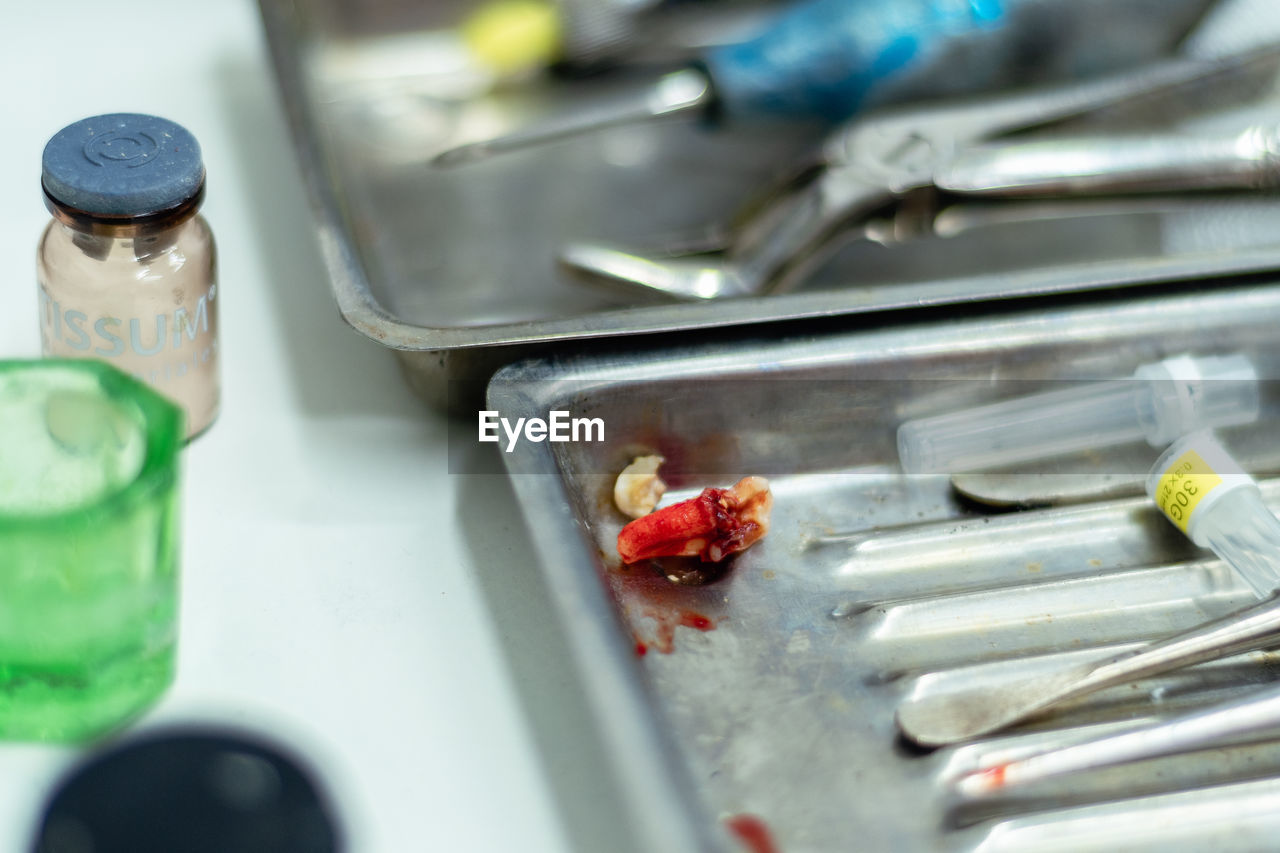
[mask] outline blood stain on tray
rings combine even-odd
[[[655,573],[642,564],[607,570],[606,574],[613,596],[622,609],[635,637],[635,654],[642,657],[651,649],[666,655],[675,650],[676,628],[683,627],[704,632],[715,630],[716,624],[714,620],[691,606],[688,600],[690,589],[674,584],[661,575]]]
[[[680,621],[680,625],[702,631],[712,630],[715,624],[707,617],[692,611],[685,611],[681,613]]]
[[[752,814],[739,814],[725,818],[724,822],[727,829],[739,840],[743,843],[745,849],[751,853],[780,853],[769,829],[763,820]]]

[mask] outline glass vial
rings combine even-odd
[[[48,357],[99,358],[146,382],[181,405],[186,413],[188,439],[204,431],[217,416],[220,398],[216,258],[213,236],[206,221],[197,212],[204,195],[205,172],[198,142],[185,128],[164,119],[139,114],[112,114],[82,120],[63,129],[44,148],[42,182],[46,206],[54,216],[40,239],[37,264],[43,352]]]

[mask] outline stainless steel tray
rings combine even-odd
[[[962,746],[922,754],[899,742],[891,719],[904,696],[981,679],[991,682],[1161,637],[1243,606],[1254,599],[1231,571],[1192,545],[1140,497],[1099,499],[1074,505],[1001,513],[961,500],[943,476],[905,476],[896,468],[895,428],[906,418],[1070,380],[1124,377],[1138,364],[1185,351],[1250,353],[1266,377],[1269,418],[1275,414],[1280,283],[1133,294],[1100,305],[1047,308],[929,324],[898,322],[843,333],[521,363],[500,370],[489,387],[489,406],[511,419],[562,410],[605,420],[605,442],[520,444],[505,458],[587,691],[609,744],[616,784],[633,820],[618,833],[645,851],[736,849],[723,833],[724,816],[746,813],[763,818],[782,851],[1085,850],[1253,850],[1274,848],[1280,822],[1280,733],[1241,745],[1078,776],[979,811],[954,808],[945,778],[973,757],[1027,744],[1055,744],[1243,693],[1277,678],[1274,653],[1253,653],[1095,695],[1033,724]],[[770,476],[776,496],[772,532],[710,585],[677,587],[644,567],[620,569],[613,543],[623,520],[609,502],[612,480],[631,455],[658,451],[668,459],[663,473],[681,495],[756,473]],[[1224,434],[1229,444],[1268,447],[1276,432],[1274,419]],[[1106,472],[1147,470],[1156,451],[1130,446]],[[1277,505],[1280,482],[1269,481],[1264,492]]]
[[[524,125],[636,83],[624,74],[576,81],[545,79],[493,90],[468,69],[455,28],[479,3],[388,0],[259,0],[284,105],[314,209],[323,254],[340,311],[355,329],[399,352],[414,388],[441,401],[450,378],[487,378],[494,367],[535,350],[566,342],[878,312],[1241,273],[1280,266],[1280,204],[1262,197],[1084,215],[993,214],[980,210],[948,218],[967,233],[893,248],[867,243],[852,246],[803,292],[707,304],[636,304],[573,282],[556,269],[555,253],[568,239],[639,243],[725,221],[737,207],[814,145],[822,131],[814,126],[759,125],[716,134],[688,122],[659,124],[587,137],[454,170],[432,170],[426,161],[448,145]],[[1209,110],[1228,108],[1232,98],[1213,98]]]

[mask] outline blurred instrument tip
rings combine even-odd
[[[606,129],[680,114],[709,106],[712,100],[710,80],[698,70],[686,69],[666,74],[636,98],[626,98],[589,109],[578,114],[529,127],[507,135],[464,144],[441,152],[428,161],[434,167],[446,168],[478,162],[498,154],[541,145],[553,141],[575,137]]]

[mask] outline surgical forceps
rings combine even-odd
[[[760,295],[794,289],[848,241],[858,237],[889,243],[930,233],[941,195],[1002,198],[1113,195],[1137,193],[1256,189],[1280,183],[1280,127],[1252,126],[1219,138],[1183,134],[1097,135],[1035,140],[1003,139],[999,137],[1095,112],[1142,97],[1159,94],[1280,57],[1280,47],[1268,47],[1223,59],[1173,59],[1082,83],[966,102],[887,110],[853,120],[829,136],[815,162],[798,171],[738,216],[738,223],[714,241],[674,250],[648,253],[589,243],[568,244],[558,258],[571,274],[688,301]],[[935,202],[918,203],[933,192]]]

